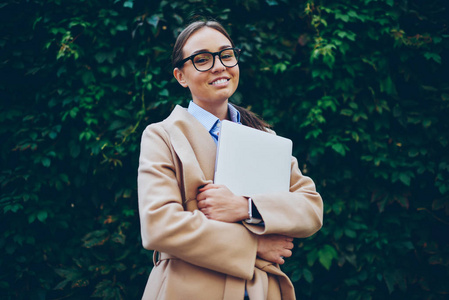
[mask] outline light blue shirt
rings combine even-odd
[[[214,140],[215,143],[218,144],[219,132],[222,123],[219,118],[207,111],[202,108],[196,104],[191,100],[188,107],[188,112],[194,116],[208,131]],[[231,121],[236,123],[241,124],[240,119],[240,113],[235,107],[228,103],[228,110]],[[248,296],[246,288],[245,290],[245,296]]]
[[[222,121],[219,120],[219,118],[199,106],[192,101],[190,101],[188,108],[188,112],[194,116],[208,131],[214,140],[215,143],[218,144],[218,137]],[[231,121],[236,123],[241,124],[240,119],[240,114],[238,110],[232,105],[228,103],[228,107],[229,115]]]

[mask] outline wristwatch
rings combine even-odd
[[[251,224],[258,224],[262,222],[262,220],[261,218],[257,218],[253,217],[253,207],[252,198],[248,198],[248,212],[249,218],[245,220],[246,223]]]

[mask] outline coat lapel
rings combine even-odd
[[[187,209],[190,211],[197,209],[196,202],[196,196],[198,192],[198,188],[208,183],[212,183],[214,175],[215,165],[216,145],[209,133],[199,121],[194,117],[184,108],[176,106],[172,113],[167,119],[169,128],[167,128],[170,133],[170,138],[175,152],[179,159],[181,169],[176,171],[183,173],[181,177],[182,181],[181,185],[184,192],[184,200],[187,205]]]

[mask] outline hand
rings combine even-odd
[[[293,254],[291,250],[294,246],[293,242],[293,238],[285,236],[279,235],[262,235],[258,237],[258,241],[257,256],[261,258],[270,262],[280,264],[284,264],[284,257],[289,257]]]
[[[231,223],[238,222],[248,218],[248,200],[242,196],[237,196],[230,191],[225,185],[208,184],[201,188],[200,187],[197,197],[198,207],[201,211],[209,219]]]

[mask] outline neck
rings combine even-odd
[[[228,107],[228,102],[227,100],[222,103],[219,104],[207,105],[207,103],[202,103],[204,102],[199,103],[195,101],[193,102],[202,108],[209,112],[221,120],[225,119],[229,120]]]

